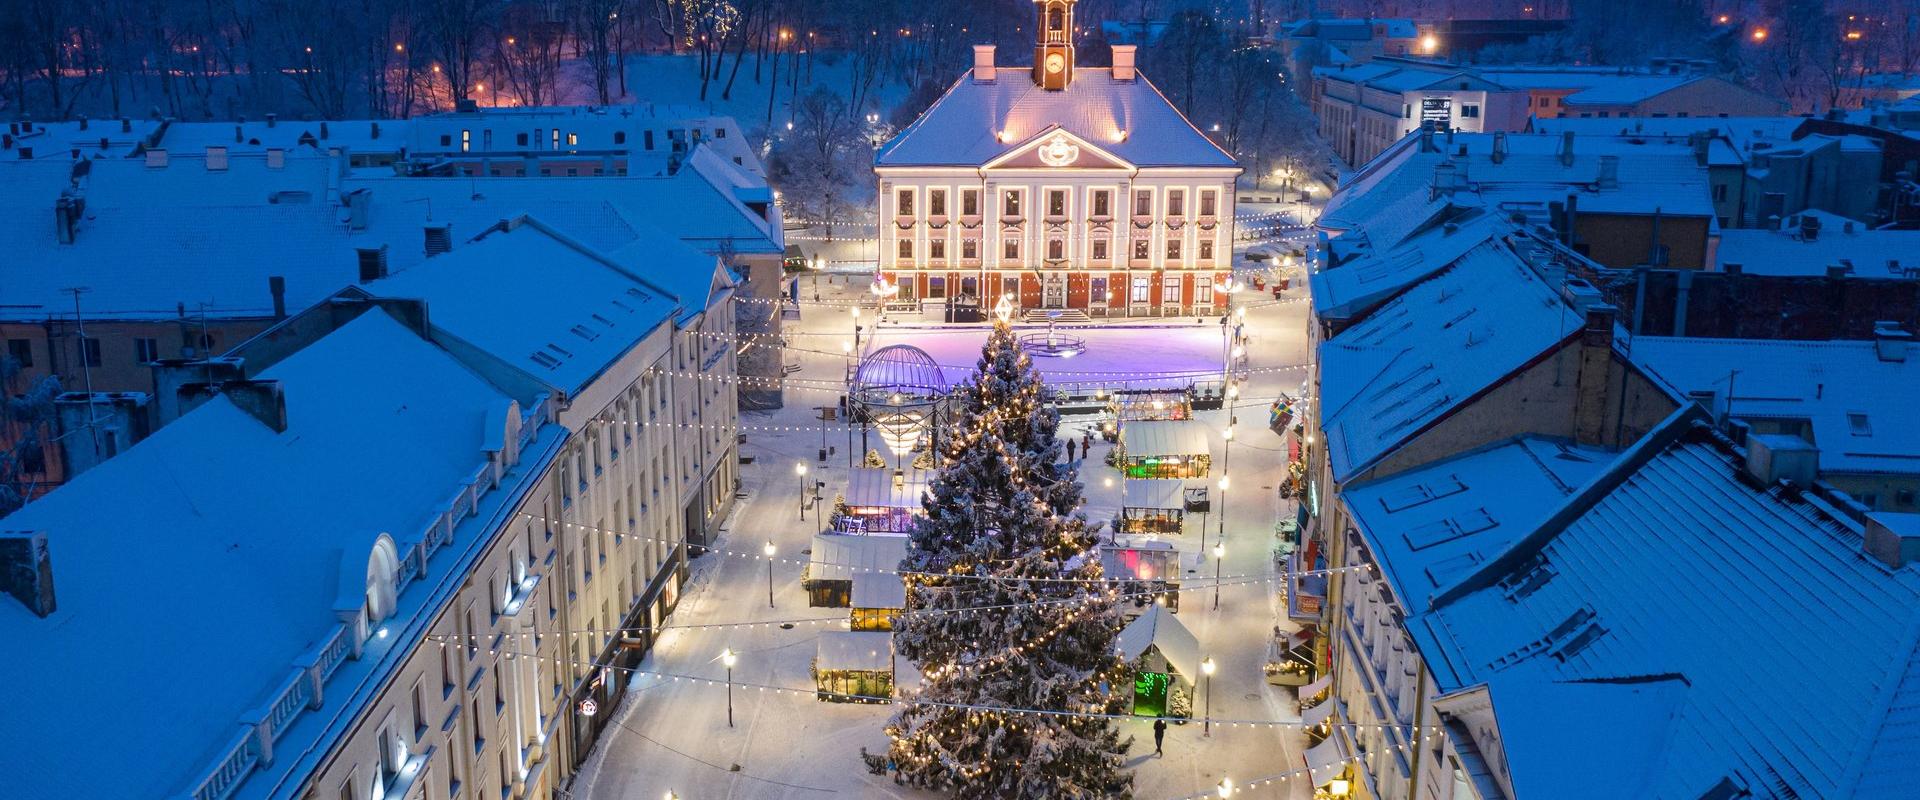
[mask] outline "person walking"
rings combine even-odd
[[[1071,464],[1076,461],[1076,442],[1070,438],[1067,442],[1066,447],[1068,458],[1068,463]]]
[[[1165,719],[1161,718],[1156,720],[1153,726],[1153,732],[1156,749],[1154,755],[1163,757],[1163,742],[1167,726]]]
[[[1090,428],[1083,430],[1083,432],[1081,448],[1082,452],[1090,456],[1092,441],[1092,430]]]

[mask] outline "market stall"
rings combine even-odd
[[[1142,420],[1121,422],[1119,429],[1120,441],[1114,449],[1115,463],[1128,479],[1177,479],[1204,478],[1210,473],[1211,460],[1207,428],[1196,420]]]
[[[1185,420],[1192,418],[1191,400],[1186,389],[1123,389],[1113,391],[1108,403],[1108,409],[1113,419],[1121,421]]]
[[[863,573],[853,576],[850,603],[850,628],[854,631],[891,631],[896,617],[906,608],[906,585],[899,575],[891,573]]]
[[[814,607],[849,607],[854,577],[860,574],[880,573],[895,577],[900,563],[906,556],[908,536],[896,534],[853,534],[828,532],[814,535],[812,542],[810,560],[802,575],[802,587],[808,591],[810,604]]]
[[[894,663],[891,632],[829,631],[819,636],[812,669],[818,699],[831,702],[882,702],[893,695]]]
[[[910,533],[917,517],[924,516],[923,498],[926,488],[925,480],[917,474],[911,476],[905,470],[871,469],[851,469],[844,505],[835,509],[832,526],[835,531],[845,533]]]
[[[1171,479],[1127,479],[1123,486],[1121,512],[1116,529],[1118,533],[1180,535],[1183,531],[1183,524],[1186,513],[1188,488],[1186,481]]]
[[[1161,607],[1155,606],[1128,624],[1117,637],[1115,644],[1118,655],[1133,665],[1135,687],[1131,703],[1132,713],[1143,716],[1191,717],[1193,692],[1200,673],[1200,649],[1196,638],[1174,615]]]
[[[1143,611],[1151,607],[1164,606],[1170,611],[1177,611],[1179,604],[1180,555],[1173,543],[1134,536],[1117,537],[1116,541],[1101,545],[1103,575],[1118,584],[1123,596],[1121,601],[1123,610]]]

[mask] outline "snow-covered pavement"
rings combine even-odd
[[[848,482],[845,427],[830,422],[825,441],[842,451],[822,465],[815,460],[818,434],[760,432],[754,426],[818,426],[816,406],[838,404],[839,390],[820,388],[843,379],[848,363],[839,342],[852,334],[845,303],[863,295],[865,282],[821,285],[822,305],[805,304],[801,321],[789,320],[788,364],[797,364],[808,386],[790,388],[782,411],[742,414],[747,436],[741,499],[717,547],[753,555],[770,539],[783,559],[774,569],[775,608],[768,608],[766,561],[712,553],[694,561],[693,577],[670,623],[677,626],[755,623],[752,627],[682,627],[669,630],[643,664],[642,670],[724,680],[720,654],[729,647],[740,655],[733,672],[734,727],[729,727],[727,686],[638,675],[607,730],[573,788],[574,797],[614,800],[656,800],[671,791],[683,798],[935,797],[865,772],[859,751],[884,752],[890,706],[820,703],[810,695],[762,691],[760,685],[811,691],[810,665],[820,631],[844,628],[846,609],[810,608],[799,584],[802,554],[820,526],[811,511],[804,523],[798,518],[795,462],[806,462],[829,502]],[[1296,393],[1304,375],[1306,310],[1295,292],[1288,302],[1246,291],[1250,379],[1242,394],[1232,450],[1224,576],[1272,575],[1269,551],[1275,519],[1293,510],[1274,493],[1286,459],[1282,440],[1266,429],[1268,403],[1278,392]],[[1214,719],[1297,721],[1293,689],[1267,685],[1261,670],[1270,629],[1281,619],[1277,581],[1225,582],[1218,612],[1211,610],[1213,563],[1195,564],[1197,541],[1189,541],[1187,588],[1178,617],[1220,665],[1211,694]],[[1301,767],[1304,737],[1294,726],[1217,726],[1204,738],[1198,722],[1169,729],[1165,757],[1154,758],[1150,722],[1128,720],[1120,726],[1136,738],[1130,757],[1137,797],[1149,800],[1207,792],[1225,776],[1239,783]],[[1089,337],[1089,353],[1057,364],[1066,370],[1218,371],[1221,345],[1217,318],[1195,326],[1190,319],[1173,328],[1135,327],[1076,331]],[[879,344],[905,340],[929,349],[943,365],[970,369],[981,333],[931,335],[886,323],[876,335]],[[1106,445],[1081,465],[1091,508],[1113,507],[1122,481],[1100,461]],[[1305,781],[1292,780],[1239,794],[1256,798],[1310,798]],[[1210,431],[1218,476],[1225,411],[1199,412]],[[1208,519],[1208,544],[1217,539],[1218,513]],[[1067,420],[1069,429],[1093,422],[1086,417]],[[772,622],[824,620],[783,627]]]

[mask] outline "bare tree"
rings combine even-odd
[[[54,397],[61,391],[58,379],[51,375],[28,380],[20,363],[9,356],[0,356],[0,518],[11,513],[37,494],[46,478],[46,448],[52,446],[51,430],[55,419]]]

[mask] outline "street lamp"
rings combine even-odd
[[[1204,692],[1203,725],[1203,736],[1210,737],[1210,716],[1211,680],[1216,667],[1214,659],[1209,655],[1200,665],[1205,683]]]
[[[804,521],[807,502],[807,496],[805,478],[808,470],[805,462],[796,462],[795,471],[800,495],[799,502],[799,518]]]
[[[1227,798],[1231,796],[1234,790],[1234,785],[1231,778],[1223,777],[1217,786],[1217,793],[1220,798]]]
[[[738,657],[729,647],[723,651],[721,659],[726,669],[728,690],[728,721],[729,727],[734,727],[733,700],[733,686],[732,671]]]
[[[1217,610],[1220,593],[1221,569],[1221,565],[1224,555],[1224,542],[1217,542],[1213,548],[1213,555],[1216,562],[1216,581],[1214,587],[1213,606],[1213,610]]]
[[[858,349],[860,339],[861,327],[860,323],[861,309],[858,305],[850,307],[850,313],[853,325],[854,335],[854,347]]]
[[[764,546],[763,551],[767,558],[768,578],[768,596],[770,609],[775,607],[774,600],[773,575],[773,560],[776,552],[776,548],[773,542],[769,539]]]

